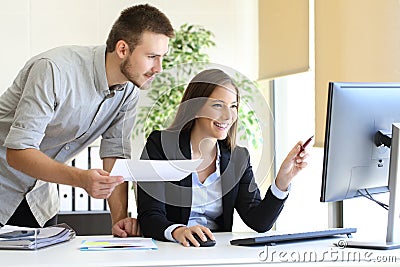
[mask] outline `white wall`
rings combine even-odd
[[[315,133],[315,86],[314,41],[314,11],[314,0],[309,0],[309,10],[310,58],[310,69],[308,72],[282,77],[275,80],[275,133],[276,137],[275,142],[276,167],[278,168],[290,149],[300,140],[304,141]],[[278,219],[276,225],[276,230],[287,231],[295,231],[323,229],[328,228],[328,203],[320,203],[320,197],[322,177],[323,155],[323,148],[313,147],[310,146],[309,151],[308,166],[294,178],[290,195],[281,214]]]
[[[251,79],[256,79],[258,70],[258,22],[257,11],[258,1],[238,0],[195,0],[191,1],[181,0],[161,0],[139,1],[117,0],[19,0],[17,1],[2,1],[0,9],[0,56],[1,60],[0,67],[0,93],[6,90],[13,80],[19,70],[30,57],[55,46],[68,44],[87,45],[104,44],[113,23],[123,9],[132,5],[143,3],[148,3],[157,7],[169,17],[173,26],[177,28],[184,23],[199,24],[204,26],[215,34],[215,40],[218,46],[209,51],[212,62],[228,66],[239,71]]]
[[[292,147],[300,140],[304,141],[314,134],[315,129],[314,124],[315,117],[314,112],[314,71],[303,73],[280,78],[275,80],[275,126],[276,138],[275,142],[276,148],[275,150],[277,169]],[[293,179],[292,184],[291,192],[283,210],[276,223],[276,229],[283,231],[296,231],[324,229],[328,227],[328,207],[327,203],[320,203],[320,198],[323,158],[323,149],[310,146],[309,150],[308,166]]]

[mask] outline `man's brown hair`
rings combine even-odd
[[[113,52],[118,41],[123,40],[128,44],[131,54],[135,47],[141,42],[142,34],[147,31],[153,33],[166,35],[170,38],[174,37],[174,30],[168,18],[161,11],[154,7],[147,4],[143,5],[138,5],[127,8],[121,12],[120,16],[115,22],[110,32],[106,43],[107,47],[107,52]]]

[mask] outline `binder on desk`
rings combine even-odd
[[[84,189],[76,187],[72,187],[64,185],[59,185],[60,211],[103,211],[107,210],[107,202],[103,199],[97,199],[90,196],[87,193]],[[86,149],[79,153],[70,163],[71,166],[76,167],[82,169],[102,169],[102,161],[99,156],[99,144],[94,143]]]
[[[85,190],[81,188],[77,187],[76,186],[73,190],[74,195],[73,196],[74,207],[73,210],[76,211],[88,211],[89,209],[89,196]],[[85,149],[75,157],[75,158],[72,162],[72,166],[82,169],[88,169],[88,157],[89,153],[87,149]]]
[[[58,186],[59,191],[60,207],[60,211],[72,211],[73,198],[72,191],[72,187],[68,185],[64,185],[60,184]]]
[[[90,198],[90,210],[93,211],[104,211],[105,209],[105,204],[106,200],[102,199],[97,199],[92,197],[88,197]]]
[[[88,211],[89,209],[89,196],[85,190],[81,188],[77,187],[75,187],[74,190],[74,195],[75,211]]]
[[[99,156],[99,146],[89,146],[87,150],[87,168],[90,169],[102,169],[102,161]],[[97,199],[89,196],[90,202],[89,210],[94,211],[104,211],[105,209],[105,204],[106,200],[102,199]]]
[[[89,150],[85,149],[77,155],[76,156],[72,162],[72,165],[78,168],[83,169],[88,169],[88,151]]]

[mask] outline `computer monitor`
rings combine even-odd
[[[371,244],[365,247],[387,249],[400,247],[399,202],[399,194],[395,192],[399,183],[395,178],[399,164],[396,149],[394,145],[398,144],[398,137],[392,136],[396,123],[400,123],[400,83],[366,83],[344,82],[330,82],[329,87],[324,152],[321,197],[321,202],[334,202],[361,196],[372,198],[374,193],[389,192],[389,172],[393,174],[390,178],[391,185],[390,189],[389,218],[386,242],[382,244]],[[395,153],[394,157],[391,153]]]

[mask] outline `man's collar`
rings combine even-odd
[[[110,93],[107,80],[105,63],[106,47],[105,45],[101,46],[94,47],[94,63],[93,61],[94,67],[94,81],[97,92],[101,95],[105,96]]]

